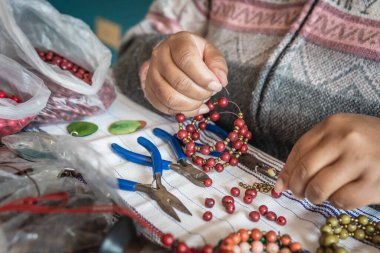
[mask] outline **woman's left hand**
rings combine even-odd
[[[297,198],[306,198],[316,205],[328,200],[335,206],[342,209],[353,209],[367,205],[380,203],[380,118],[362,115],[345,113],[332,115],[317,125],[301,137],[294,146],[290,154],[275,186],[275,190],[279,193],[289,188]]]

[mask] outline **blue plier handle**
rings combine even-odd
[[[185,159],[186,160],[187,158],[182,148],[180,143],[176,137],[175,139],[172,135],[165,131],[159,128],[154,128],[153,130],[153,134],[158,137],[162,139],[168,143],[171,147],[175,154],[176,158],[177,161]]]

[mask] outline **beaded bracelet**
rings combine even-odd
[[[338,217],[332,216],[328,218],[326,224],[321,227],[320,246],[317,250],[317,253],[331,252],[336,253],[346,253],[347,251],[342,247],[336,246],[341,238],[343,240],[349,237],[353,237],[359,241],[365,240],[374,244],[378,246],[380,245],[380,222],[370,221],[367,216],[363,215],[359,215],[358,217],[351,217],[347,214],[343,214]]]
[[[216,142],[215,145],[209,145],[207,144],[199,146],[195,146],[195,141],[199,139],[200,135],[200,131],[205,130],[208,122],[219,120],[221,113],[215,111],[217,105],[222,108],[227,107],[229,103],[233,103],[238,107],[236,104],[224,97],[215,102],[209,101],[206,103],[210,110],[210,115],[205,118],[204,115],[197,115],[192,119],[190,124],[184,125],[185,118],[184,114],[180,113],[176,115],[176,119],[179,125],[179,129],[177,133],[178,138],[183,141],[186,150],[185,153],[187,157],[191,157],[194,164],[203,168],[206,173],[213,169],[218,172],[222,172],[228,165],[235,166],[238,164],[238,160],[242,153],[248,152],[248,141],[252,138],[252,134],[248,129],[243,118],[243,115],[240,110],[234,122],[234,130],[230,132],[225,140]],[[215,158],[211,157],[206,159],[194,153],[199,152],[203,155],[208,155],[213,151],[217,151],[221,153],[220,157]]]

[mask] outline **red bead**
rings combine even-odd
[[[187,150],[186,149],[185,154],[187,157],[192,157],[190,156],[194,155],[195,151],[193,150]]]
[[[290,244],[289,247],[292,253],[293,252],[298,252],[302,250],[302,247],[300,243],[298,242],[294,242]]]
[[[237,197],[240,195],[240,189],[236,187],[232,187],[230,191],[232,196]]]
[[[161,237],[161,241],[164,246],[169,247],[174,243],[174,239],[172,234],[168,233],[169,234],[165,234]]]
[[[205,165],[202,166],[203,171],[207,173],[210,172],[210,167]]]
[[[192,140],[198,140],[200,136],[201,135],[197,132],[193,132],[191,135]]]
[[[222,164],[218,163],[214,166],[215,171],[219,173],[223,171],[224,170],[224,166]]]
[[[59,56],[54,56],[51,62],[51,64],[56,65],[60,65],[62,61],[62,58]]]
[[[211,178],[208,178],[203,181],[205,182],[203,182],[206,187],[210,187],[212,184],[213,183]]]
[[[247,144],[243,144],[240,149],[240,150],[242,153],[246,153],[248,150],[248,145]]]
[[[187,253],[188,251],[188,245],[187,247],[186,243],[182,242],[179,242],[176,247],[176,252],[179,253]]]
[[[282,226],[286,225],[287,221],[285,217],[283,216],[279,216],[276,221],[276,223]]]
[[[249,130],[245,127],[247,126],[242,127],[239,131],[239,134],[244,136],[247,132]]]
[[[255,241],[259,241],[262,237],[263,236],[262,232],[258,229],[253,229],[251,232],[251,238]]]
[[[177,137],[182,140],[183,139],[187,137],[188,136],[188,132],[186,130],[182,129],[177,132]]]
[[[261,215],[265,215],[267,213],[268,209],[266,205],[263,205],[259,206],[259,211]]]
[[[226,195],[226,197],[225,195],[222,199],[222,203],[224,207],[225,205],[225,208],[227,204],[232,203],[233,205],[234,201],[234,198],[231,196]]]
[[[18,120],[7,120],[7,123],[9,127],[16,127],[18,124]]]
[[[203,164],[204,159],[202,157],[196,156],[197,157],[193,158],[193,162],[198,166],[202,166]]]
[[[210,153],[210,149],[209,145],[205,144],[206,145],[201,146],[200,150],[201,154],[206,155],[208,155]]]
[[[203,220],[208,221],[210,221],[211,220],[213,216],[211,212],[210,211],[206,211],[203,215]]]
[[[78,71],[79,67],[77,65],[73,64],[73,66],[71,70],[71,73],[76,73]]]
[[[277,215],[273,212],[272,211],[268,211],[265,216],[266,216],[267,219],[271,221],[275,221],[277,219]]]
[[[238,159],[235,157],[231,157],[229,161],[229,164],[232,166],[236,166],[238,163]]]
[[[213,121],[218,121],[220,118],[220,114],[217,112],[212,112],[210,115],[210,119]]]
[[[213,247],[209,245],[206,245],[202,248],[201,253],[212,253],[213,251]]]
[[[280,240],[281,244],[286,246],[290,244],[291,242],[291,237],[287,234],[285,234],[281,236]]]
[[[235,205],[232,203],[228,203],[225,208],[226,208],[226,212],[230,214],[232,214],[235,210]]]
[[[251,204],[253,200],[252,196],[248,195],[245,195],[243,198],[243,202],[247,204]]]
[[[216,110],[215,109],[215,107],[212,101],[210,100],[208,101],[207,101],[206,105],[207,105],[210,111]]]
[[[277,236],[276,232],[275,232],[271,230],[267,232],[265,236],[267,240],[267,242],[272,242],[272,243],[276,241],[277,240]]]
[[[48,51],[45,56],[45,57],[47,61],[51,61],[53,58],[54,57],[54,53],[52,51]]]
[[[260,213],[257,211],[253,211],[249,213],[249,216],[250,220],[254,221],[255,222],[259,221],[260,219]]]
[[[234,125],[235,126],[240,128],[244,126],[245,124],[244,120],[241,118],[237,118],[236,120],[235,118]]]
[[[193,124],[190,124],[186,125],[186,130],[191,133],[193,133],[195,130],[195,126]]]
[[[205,117],[201,114],[196,116],[195,115],[194,120],[199,121],[200,121]]]
[[[252,137],[252,132],[251,131],[247,131],[247,132],[244,137],[248,139],[249,141]]]
[[[233,144],[234,148],[236,149],[240,149],[242,147],[243,143],[242,141],[238,139],[239,140],[234,141]]]
[[[228,162],[230,160],[231,156],[229,152],[224,152],[220,157],[223,161]]]
[[[14,95],[11,95],[9,98],[13,100],[17,103],[20,103],[21,101],[21,100],[18,96]]]
[[[282,194],[283,193],[277,193],[274,189],[274,187],[271,191],[271,196],[274,198],[280,198]]]
[[[218,141],[215,146],[216,150],[216,151],[221,152],[223,152],[225,149],[225,145],[223,141]]]
[[[215,204],[215,200],[211,198],[206,198],[205,201],[205,206],[208,208],[212,208]]]
[[[186,150],[195,150],[195,142],[193,141],[189,141],[186,145],[186,147],[185,145]]]
[[[176,115],[176,121],[179,123],[183,123],[184,122],[186,118],[184,114],[180,113],[179,113],[177,114]]]
[[[200,122],[198,125],[198,128],[201,130],[205,130],[207,126],[208,125],[204,122]]]
[[[7,95],[5,91],[1,91],[0,89],[0,98],[7,98]]]
[[[214,158],[208,158],[206,162],[206,165],[210,167],[214,167],[216,163]]]
[[[232,131],[231,133],[230,131],[228,138],[232,141],[236,141],[238,138],[238,134],[236,132]]]
[[[252,199],[256,198],[257,194],[257,190],[253,188],[254,189],[248,189],[245,191],[245,195],[253,197],[252,198]]]
[[[227,107],[229,102],[227,98],[223,97],[218,100],[218,105],[223,108]]]

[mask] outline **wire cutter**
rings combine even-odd
[[[180,222],[181,221],[177,214],[174,210],[173,207],[180,211],[189,215],[193,215],[191,213],[178,198],[169,192],[162,183],[161,181],[163,169],[163,163],[161,155],[157,147],[151,142],[147,139],[143,137],[139,137],[137,140],[139,144],[148,150],[151,155],[151,161],[153,169],[153,177],[154,181],[150,184],[143,184],[128,180],[124,179],[117,179],[119,189],[129,191],[137,191],[145,193],[152,199],[155,200],[162,210],[169,215],[175,219]],[[129,161],[141,164],[139,158],[136,159],[134,156],[126,155]]]
[[[171,169],[176,172],[185,177],[191,182],[196,185],[200,187],[205,187],[204,182],[209,176],[205,172],[200,170],[196,168],[192,165],[186,162],[187,157],[186,157],[180,144],[176,137],[173,136],[167,132],[159,128],[156,128],[153,130],[153,134],[158,137],[165,141],[170,145],[173,150],[175,154],[177,159],[177,164],[166,160],[162,160],[163,164],[163,169],[166,170]],[[131,158],[133,159],[133,162],[146,166],[152,166],[152,161],[151,157],[136,153],[122,147],[115,143],[111,143],[111,148],[115,153],[127,160],[132,161]]]

